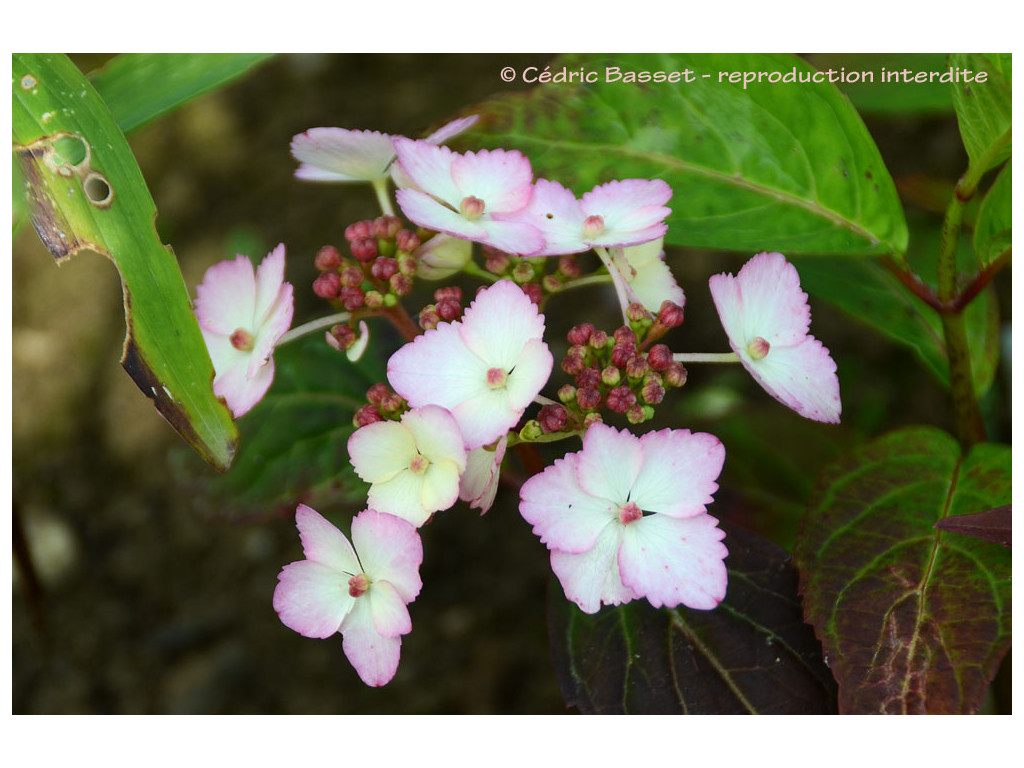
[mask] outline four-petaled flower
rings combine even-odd
[[[400,169],[414,186],[396,191],[397,202],[407,217],[418,225],[467,240],[482,242],[507,253],[530,255],[543,248],[544,242],[539,229],[514,217],[529,204],[533,191],[530,161],[519,152],[496,149],[460,154],[428,142],[396,137],[394,143]]]
[[[285,247],[280,243],[263,261],[255,272],[248,257],[239,254],[235,259],[221,262],[209,268],[198,288],[194,309],[215,370],[213,388],[217,397],[223,397],[235,418],[242,416],[259,402],[271,385],[274,374],[273,350],[277,342],[290,326],[294,307],[292,286],[284,281]]]
[[[756,255],[743,266],[737,276],[721,274],[710,277],[710,291],[731,346],[743,365],[769,394],[804,417],[828,423],[839,423],[841,411],[840,392],[835,363],[822,343],[809,334],[810,314],[806,293],[801,290],[797,269],[780,253],[764,252]]]
[[[368,507],[400,517],[418,527],[424,524],[434,512],[446,510],[458,500],[460,477],[466,468],[467,456],[461,432],[450,412],[438,406],[427,405],[405,412],[399,421],[380,421],[365,425],[354,432],[347,443],[350,460],[360,478],[372,485],[368,495]]]
[[[399,349],[388,361],[387,375],[393,389],[414,407],[436,404],[451,411],[462,432],[466,448],[471,450],[494,442],[518,422],[526,408],[547,382],[553,366],[553,358],[543,339],[544,319],[535,305],[514,282],[503,280],[481,291],[459,321],[440,324]]]
[[[603,604],[616,605],[645,597],[654,607],[683,605],[698,609],[713,609],[725,596],[727,581],[724,559],[727,554],[716,519],[706,512],[725,458],[721,442],[710,434],[668,429],[637,436],[597,422],[585,433],[582,450],[558,460],[522,485],[520,512],[551,551],[551,565],[567,597],[592,614]]]
[[[369,686],[382,686],[394,677],[400,659],[401,635],[409,633],[412,628],[407,606],[419,593],[422,586],[419,570],[423,557],[421,540],[415,528],[401,518],[371,510],[363,510],[352,520],[352,543],[334,526],[313,509],[300,503],[296,511],[296,521],[306,559],[288,564],[281,571],[273,599],[273,607],[285,625],[304,636],[312,638],[327,638],[338,632],[342,633],[344,652],[363,681]]]

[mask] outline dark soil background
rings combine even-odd
[[[305,639],[281,625],[270,604],[280,566],[302,556],[291,517],[256,513],[242,521],[217,514],[175,473],[173,455],[189,451],[118,365],[124,332],[120,282],[113,266],[95,254],[83,254],[57,269],[28,226],[14,242],[13,424],[15,536],[23,535],[33,554],[40,590],[15,566],[12,620],[13,709],[14,713],[566,713],[552,666],[545,621],[548,555],[519,516],[511,493],[484,518],[460,505],[424,527],[424,591],[410,607],[415,630],[404,639],[401,665],[394,681],[379,691],[362,685],[343,655],[340,636],[323,641]],[[465,106],[512,87],[500,82],[500,67],[545,66],[545,55],[305,55],[278,56],[241,80],[135,132],[130,139],[160,212],[157,224],[163,240],[173,246],[192,291],[209,265],[243,251],[258,260],[280,241],[288,247],[287,277],[296,287],[296,324],[324,313],[308,288],[314,278],[313,255],[322,244],[341,242],[345,225],[377,213],[369,189],[297,183],[288,147],[291,136],[313,126],[330,125],[421,136]],[[862,430],[928,422],[947,428],[945,394],[908,353],[815,302],[815,334],[856,361],[839,372],[863,365],[900,377],[898,388],[843,392],[848,412],[875,408],[874,424],[853,425],[835,433],[836,446],[864,438]],[[953,120],[941,119],[871,125],[893,174],[926,172],[953,181],[966,165]],[[745,259],[690,252],[672,265],[689,295],[688,314],[708,312],[707,275],[740,266]],[[713,323],[707,332],[688,331],[688,350],[722,348],[722,330]],[[1008,396],[992,408],[1008,440]],[[727,516],[737,499],[724,489],[715,512]],[[102,64],[105,56],[75,57],[85,72]],[[744,381],[758,408],[779,408]],[[1002,309],[1009,316],[1008,287]]]

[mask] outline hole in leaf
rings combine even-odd
[[[67,135],[57,138],[53,143],[53,149],[56,155],[68,165],[75,167],[86,161],[88,156],[88,147],[85,141],[81,137],[73,135]]]
[[[88,200],[94,205],[98,207],[108,207],[112,202],[114,195],[113,189],[103,175],[93,171],[88,174],[83,181],[83,190]]]

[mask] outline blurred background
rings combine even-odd
[[[555,679],[545,621],[548,554],[517,513],[514,493],[505,492],[485,518],[459,505],[424,528],[423,593],[411,607],[414,629],[403,641],[402,661],[393,683],[377,691],[361,684],[342,653],[340,636],[324,641],[304,639],[280,624],[270,604],[279,568],[302,556],[292,517],[277,510],[253,510],[249,516],[225,515],[195,490],[211,470],[196,461],[118,364],[124,333],[120,280],[110,262],[85,252],[58,268],[28,225],[16,235],[13,250],[13,458],[15,530],[31,550],[37,580],[13,567],[13,711],[21,713],[567,713]],[[173,246],[191,292],[209,266],[240,251],[258,260],[280,241],[288,247],[287,278],[296,286],[296,324],[326,313],[311,291],[315,250],[326,243],[342,244],[345,225],[377,214],[370,189],[298,183],[288,148],[291,136],[314,126],[340,126],[421,137],[457,111],[497,93],[512,91],[497,75],[503,66],[543,68],[553,57],[541,55],[301,55],[276,56],[233,85],[204,96],[128,137],[157,205],[160,238]],[[911,353],[813,298],[814,334],[830,347],[838,362],[844,402],[844,425],[833,428],[800,420],[762,393],[741,370],[692,370],[689,384],[662,413],[667,423],[716,432],[730,451],[714,513],[733,518],[787,546],[816,472],[845,448],[888,428],[921,422],[949,429],[947,394]],[[867,122],[897,183],[954,182],[967,164],[951,111],[891,119],[882,111]],[[670,344],[684,351],[723,351],[726,343],[705,287],[709,274],[736,270],[750,256],[678,249],[668,257],[688,297],[686,324]],[[1009,441],[1009,363],[985,403],[993,438]],[[617,313],[609,290],[587,292],[588,318],[612,331]],[[578,320],[553,303],[549,340],[558,361],[567,327]],[[1002,319],[1009,328],[1009,280],[1000,281]],[[86,73],[103,64],[107,56],[72,57]],[[434,285],[420,284],[411,310],[428,302]]]

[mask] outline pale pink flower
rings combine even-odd
[[[765,252],[756,255],[743,266],[737,276],[721,274],[710,277],[710,291],[731,346],[743,365],[769,394],[804,417],[828,423],[839,423],[841,411],[840,392],[835,363],[822,343],[809,335],[810,313],[806,294],[801,290],[798,272],[781,253]]]
[[[670,301],[681,307],[685,306],[685,296],[665,261],[663,237],[650,242],[621,248],[612,248],[609,252],[611,262],[610,273],[623,309],[633,303],[639,303],[652,313],[657,314],[664,301]]]
[[[367,503],[370,508],[398,516],[418,527],[424,524],[433,513],[450,508],[458,499],[461,474],[465,471],[467,458],[462,435],[453,416],[446,409],[433,405],[427,405],[405,412],[399,421],[380,421],[363,426],[354,432],[347,443],[350,460],[358,476],[371,485]]]
[[[698,609],[712,609],[726,596],[727,576],[724,561],[727,551],[721,540],[725,535],[705,510],[718,486],[716,482],[724,461],[724,449],[719,439],[709,434],[667,429],[638,436],[597,422],[585,432],[582,450],[558,460],[522,485],[520,512],[551,551],[551,565],[567,596],[585,612],[594,614],[602,604],[616,605],[644,597],[655,607],[684,605]]]
[[[428,142],[396,137],[394,141],[400,168],[413,186],[396,191],[398,204],[407,217],[418,225],[463,239],[485,243],[507,253],[530,255],[544,247],[544,241],[538,229],[530,223],[510,219],[529,204],[533,191],[530,161],[519,152],[499,149],[460,154]]]
[[[263,261],[255,272],[248,257],[241,255],[210,267],[198,287],[194,310],[215,370],[213,388],[216,396],[224,398],[235,419],[242,416],[260,401],[271,385],[274,375],[273,349],[291,325],[294,306],[292,285],[284,281],[285,247],[280,243]]]
[[[502,280],[479,292],[459,322],[441,323],[398,350],[388,361],[388,378],[392,388],[413,406],[438,405],[450,410],[461,429],[467,450],[471,450],[494,442],[518,422],[526,408],[547,382],[553,366],[553,358],[543,339],[544,319],[535,305],[514,282]]]
[[[517,217],[538,227],[545,240],[545,247],[535,255],[558,255],[582,252],[590,249],[634,246],[663,237],[668,228],[664,220],[671,211],[665,206],[672,194],[671,187],[662,180],[630,179],[610,182],[596,187],[577,200],[572,192],[554,181],[538,178],[530,204]]]
[[[306,559],[288,564],[280,572],[272,604],[284,624],[305,637],[326,638],[340,632],[343,636],[343,650],[361,679],[369,686],[383,686],[394,677],[400,659],[401,635],[409,633],[412,627],[407,605],[415,599],[422,587],[419,570],[423,557],[422,544],[415,527],[400,518],[372,510],[363,510],[352,520],[352,544],[338,529],[310,507],[300,504],[296,511],[296,521]]]
[[[482,514],[486,513],[493,504],[499,483],[500,468],[507,448],[507,435],[503,435],[493,448],[486,446],[475,449],[468,453],[466,469],[461,479],[459,496],[461,500],[469,502],[470,507],[479,509]]]

